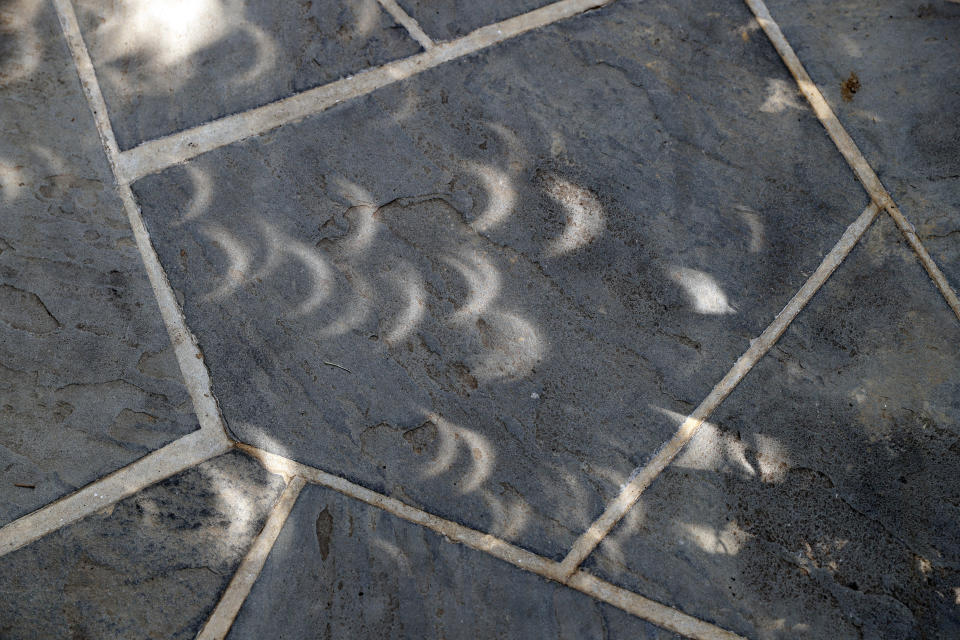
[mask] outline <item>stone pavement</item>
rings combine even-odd
[[[951,638],[960,635],[960,148],[960,5],[956,2],[731,2],[379,0],[272,3],[259,0],[13,0],[0,5],[0,586],[0,638],[514,638]]]

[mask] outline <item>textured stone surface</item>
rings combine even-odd
[[[865,198],[818,123],[801,104],[770,102],[788,78],[770,45],[745,28],[750,16],[740,4],[718,16],[704,2],[671,6],[621,2],[422,75],[301,123],[213,152],[135,184],[151,233],[174,287],[183,291],[188,322],[199,337],[229,426],[242,440],[326,469],[558,558],[631,472],[673,433],[674,417],[693,408],[782,307],[865,204]]]
[[[0,6],[0,238],[0,525],[27,513],[195,429],[196,421],[122,206],[113,191],[110,171],[55,17],[48,2],[23,0]]]
[[[308,486],[299,498],[229,636],[230,640],[273,638],[288,640],[308,638],[508,638],[555,639],[672,638],[676,636],[584,595],[463,546],[446,541],[443,536],[327,489]]]
[[[281,478],[266,473],[258,464],[242,454],[230,453],[192,468],[0,559],[0,575],[4,576],[0,606],[0,636],[25,640],[47,638],[134,639],[141,638],[192,639],[203,625],[264,522],[283,485]]]
[[[642,497],[637,506],[587,564],[606,578],[752,637],[951,638],[960,634],[957,598],[960,585],[960,476],[957,472],[960,439],[960,327],[889,219],[883,216],[772,351],[742,383],[672,466]]]
[[[811,75],[920,236],[956,290],[960,287],[960,117],[960,81],[956,64],[960,56],[960,4],[950,0],[885,2],[879,3],[821,0],[801,3],[779,0],[771,0],[769,8]],[[857,81],[850,83],[852,73]]]
[[[77,0],[77,14],[100,81],[118,143],[122,149],[229,114],[255,107],[388,61],[417,53],[420,46],[373,0],[359,0],[275,2],[268,0],[177,0],[166,3],[143,0],[119,1]]]
[[[551,3],[553,0],[499,0],[495,2],[477,2],[469,0],[398,0],[398,4],[419,23],[422,29],[432,38],[444,40],[462,36],[480,27],[512,17]]]

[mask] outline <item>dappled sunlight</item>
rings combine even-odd
[[[516,203],[517,193],[510,177],[506,173],[491,166],[474,163],[468,163],[469,170],[480,178],[487,197],[487,203],[485,208],[481,213],[470,225],[479,232],[486,232],[504,223],[510,216]]]
[[[767,83],[765,100],[759,108],[761,112],[768,113],[780,113],[788,109],[805,109],[804,105],[801,101],[799,91],[795,83],[789,81],[784,79],[768,79]]]
[[[378,223],[374,217],[377,210],[376,200],[370,192],[353,182],[341,177],[337,177],[332,180],[334,191],[352,205],[345,215],[350,225],[350,235],[338,241],[342,251],[348,254],[362,253],[370,247],[374,240]]]
[[[384,337],[388,344],[395,345],[410,336],[415,330],[425,312],[425,302],[427,294],[421,277],[409,263],[403,263],[400,268],[393,271],[390,275],[396,286],[401,291],[404,301],[404,308],[396,319],[392,328],[385,332]]]
[[[738,434],[728,432],[705,420],[694,436],[672,463],[679,468],[733,474],[745,479],[758,479],[764,482],[781,482],[791,466],[791,462],[787,452],[777,439],[761,433],[750,434],[745,440]],[[679,427],[686,419],[685,415],[660,407],[651,407],[667,417]]]
[[[677,523],[684,533],[687,540],[694,543],[702,550],[710,554],[733,555],[738,554],[746,541],[750,536],[737,526],[735,520],[727,523],[721,528],[717,528],[698,523]]]
[[[254,501],[243,489],[242,485],[225,469],[210,466],[200,468],[210,484],[222,513],[231,514],[225,531],[221,528],[221,541],[227,543],[222,545],[223,552],[229,552],[232,545],[246,537],[253,522],[258,516]],[[223,559],[229,559],[226,555]]]
[[[760,214],[749,207],[742,205],[735,205],[734,209],[742,221],[748,228],[750,232],[749,252],[753,253],[758,253],[763,251],[767,245],[763,223]]]
[[[45,6],[44,2],[33,0],[20,0],[13,2],[4,2],[5,6],[0,7],[0,31],[4,40],[11,38],[16,40],[15,44],[4,43],[3,54],[16,53],[11,58],[1,58],[3,64],[0,68],[0,84],[8,85],[31,76],[37,69],[41,61],[43,50],[34,24],[40,10]]]
[[[366,38],[378,28],[378,24],[380,17],[381,8],[377,0],[360,0],[359,4],[360,6],[356,16],[356,25],[354,30],[356,34],[362,38]]]
[[[668,270],[669,277],[682,288],[695,312],[707,315],[716,315],[733,314],[737,311],[729,303],[727,297],[713,277],[699,270],[680,267],[674,267]]]
[[[491,474],[494,466],[494,450],[486,437],[472,430],[454,424],[434,413],[428,413],[426,417],[437,426],[440,444],[437,456],[422,474],[427,478],[435,477],[450,471],[461,456],[461,448],[469,461],[470,471],[462,474],[462,481],[459,485],[459,492],[466,493],[476,491]]]
[[[413,575],[413,569],[406,554],[398,545],[378,535],[371,535],[370,540],[373,546],[379,549],[383,552],[395,563],[397,568],[407,575]]]
[[[694,436],[672,463],[676,466],[682,468],[710,471],[718,470],[738,473],[747,477],[755,477],[758,473],[747,459],[745,443],[721,430],[711,423],[704,421]],[[651,407],[668,417],[679,427],[686,419],[686,415],[659,407]]]
[[[246,277],[251,264],[251,257],[250,253],[239,240],[224,228],[217,226],[205,226],[199,231],[221,249],[229,261],[226,273],[222,278],[223,282],[217,289],[207,294],[204,299],[216,301],[222,300],[240,286]]]
[[[487,382],[504,378],[516,379],[528,376],[544,355],[546,345],[532,322],[514,313],[501,311],[485,314],[481,331],[489,344],[476,366],[471,368],[476,378],[482,382]]]
[[[129,0],[119,5],[117,11],[106,17],[97,29],[96,41],[100,43],[107,62],[115,62],[141,55],[145,56],[148,68],[154,72],[175,68],[197,53],[234,33],[240,32],[251,38],[254,46],[250,56],[251,65],[231,80],[237,84],[247,84],[257,79],[274,66],[276,45],[267,33],[245,18],[245,4],[240,0]],[[108,67],[102,70],[115,76],[114,80],[120,82],[123,71]]]
[[[467,283],[469,290],[468,298],[452,316],[452,320],[456,322],[474,321],[476,316],[483,314],[496,298],[500,289],[500,274],[494,265],[483,255],[477,252],[473,252],[469,263],[448,256],[444,261],[459,272]]]
[[[179,225],[185,222],[198,219],[210,206],[212,202],[213,180],[205,170],[195,164],[188,164],[185,168],[192,184],[193,190],[191,197],[180,219],[175,224]]]
[[[323,337],[334,337],[344,335],[363,323],[370,313],[374,302],[374,289],[366,279],[361,276],[353,276],[352,283],[354,293],[344,312],[328,325],[319,330],[318,334]]]
[[[551,243],[547,251],[547,256],[554,257],[570,253],[589,244],[603,233],[605,222],[605,215],[602,206],[596,196],[588,190],[558,176],[550,176],[544,181],[549,196],[561,205],[566,214],[565,227],[562,235]]]
[[[502,499],[489,490],[483,490],[481,494],[484,501],[491,512],[490,533],[507,540],[516,540],[526,528],[529,516],[530,506],[521,496],[517,495],[512,500]]]
[[[25,182],[23,171],[21,166],[14,165],[8,161],[0,159],[0,189],[2,189],[2,200],[5,204],[9,204],[19,197],[21,190],[21,184]]]

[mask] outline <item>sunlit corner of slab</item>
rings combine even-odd
[[[682,288],[695,312],[707,315],[735,314],[736,310],[729,303],[727,297],[713,277],[699,270],[680,267],[674,267],[668,270],[668,276]]]

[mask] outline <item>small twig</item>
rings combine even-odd
[[[351,371],[345,367],[335,363],[327,361],[323,361],[323,364],[338,368],[352,374],[352,371]]]
[[[18,483],[14,483],[14,486],[17,487],[22,488],[35,489],[36,487],[35,485],[31,484]]]

